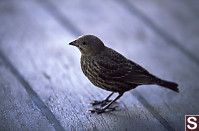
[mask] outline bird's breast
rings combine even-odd
[[[100,67],[100,65],[95,61],[96,60],[88,57],[81,57],[81,66],[82,70],[85,75],[94,85],[103,89],[111,91],[120,92],[125,89],[126,90],[128,90],[132,88],[133,87],[128,84],[122,83],[121,82],[112,80],[111,78],[107,79],[106,73],[105,73],[101,70],[104,68]]]
[[[85,57],[81,57],[81,66],[83,73],[87,76],[89,80],[93,81],[97,79],[99,70],[95,64],[94,65],[94,60],[90,59],[92,58]]]

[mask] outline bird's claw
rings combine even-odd
[[[107,110],[108,111],[115,111],[118,106],[114,106],[116,107],[103,108],[94,108],[91,110],[87,110],[90,111],[92,113],[97,113],[98,114],[103,113]]]
[[[105,109],[98,108],[94,108],[91,110],[87,110],[91,112],[91,113],[95,113],[99,114],[105,112]]]
[[[95,100],[93,101],[88,105],[96,106],[94,105],[100,105],[102,107],[106,105],[110,102],[112,101],[110,100],[96,101]]]

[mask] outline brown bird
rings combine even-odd
[[[107,110],[115,110],[116,107],[111,108],[110,105],[112,104],[124,94],[125,92],[135,88],[140,85],[147,85],[156,84],[174,91],[179,92],[178,85],[178,84],[171,82],[163,80],[151,74],[141,66],[126,58],[122,55],[114,50],[104,45],[104,44],[98,37],[91,35],[83,35],[74,41],[69,43],[69,45],[71,45],[75,46],[80,50],[81,54],[81,67],[83,72],[92,83],[96,86],[101,88],[112,92],[105,100],[101,101],[95,101],[92,103],[90,103],[94,105],[101,104],[104,106],[101,108],[95,108],[92,110],[88,110],[94,113],[102,113],[106,111]],[[110,101],[109,99],[115,92],[119,93],[119,94],[114,100]],[[107,102],[111,102],[110,103],[106,105]]]

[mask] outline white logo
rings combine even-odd
[[[189,117],[187,120],[188,124],[187,125],[188,129],[189,129],[193,130],[197,128],[197,122],[196,124],[197,118],[192,116],[193,117]],[[190,126],[191,123],[192,126]]]

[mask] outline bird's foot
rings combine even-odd
[[[109,103],[110,102],[112,101],[110,100],[96,101],[95,100],[93,101],[88,105],[96,106],[94,105],[101,105],[99,106],[103,107]]]
[[[92,113],[97,113],[98,114],[103,113],[107,110],[108,111],[115,111],[118,106],[114,106],[116,107],[103,108],[94,108],[91,110],[87,110],[90,111]]]

